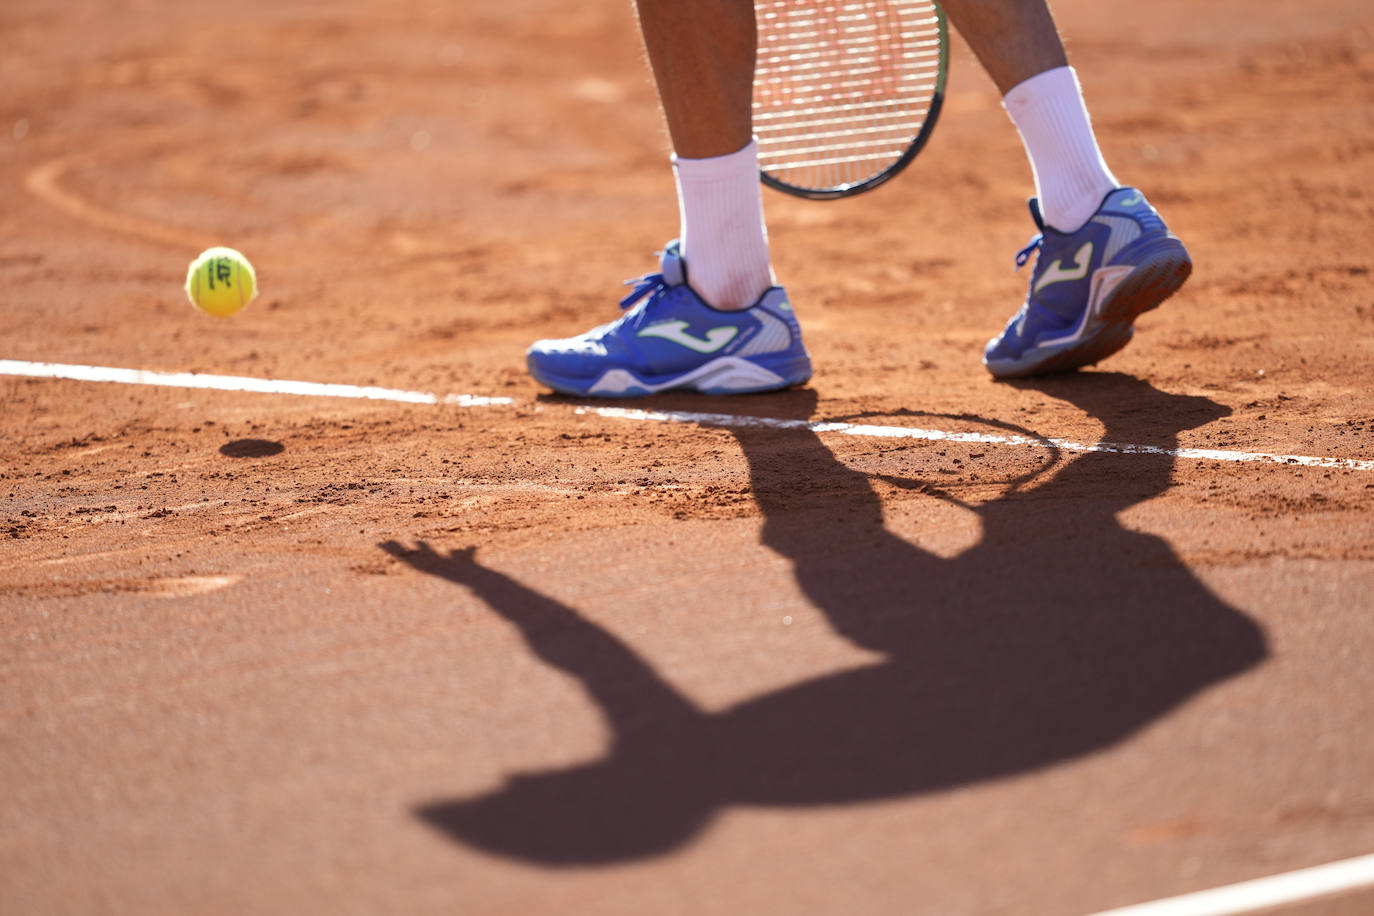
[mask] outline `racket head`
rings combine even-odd
[[[943,103],[948,64],[948,29],[943,11],[934,0],[756,0],[759,41],[753,100],[754,133],[759,143],[761,179],[765,185],[794,196],[820,200],[848,197],[876,188],[902,171],[924,147],[934,128]]]

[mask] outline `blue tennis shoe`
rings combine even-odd
[[[996,378],[1012,378],[1073,369],[1095,363],[1122,349],[1132,339],[1134,320],[1172,295],[1187,279],[1193,267],[1186,249],[1136,188],[1123,188],[1109,193],[1092,219],[1073,233],[1062,233],[1045,225],[1036,199],[1030,201],[1031,214],[1040,232],[1016,257],[1018,268],[1039,252],[1025,302],[1000,335],[987,343],[983,363]]]
[[[783,288],[769,288],[751,308],[735,311],[719,310],[707,305],[688,284],[686,266],[676,239],[661,254],[660,272],[625,282],[635,288],[620,304],[626,311],[619,319],[572,338],[536,341],[527,351],[527,366],[535,379],[561,393],[581,396],[634,397],[680,388],[711,394],[762,392],[802,384],[811,377],[811,361],[802,343],[798,322]]]

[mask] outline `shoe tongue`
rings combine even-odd
[[[1034,197],[1028,199],[1028,206],[1032,217],[1038,229],[1043,232],[1045,229],[1045,224],[1038,199]]]
[[[667,244],[661,254],[660,271],[666,284],[670,286],[683,285],[686,281],[686,266],[681,254],[679,241],[675,239]]]

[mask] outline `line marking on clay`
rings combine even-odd
[[[576,409],[578,413],[643,422],[671,422],[730,427],[758,427],[780,429],[806,429],[818,433],[837,433],[854,436],[1016,446],[1077,452],[1156,455],[1208,461],[1251,463],[1268,463],[1298,466],[1374,471],[1374,460],[1335,458],[1194,448],[1169,449],[1157,446],[1102,442],[1088,443],[1056,438],[1040,439],[1021,436],[966,432],[956,432],[900,426],[884,426],[675,411],[655,411],[614,407],[583,406]]]
[[[75,154],[61,157],[38,165],[26,174],[24,184],[27,190],[42,201],[76,219],[99,228],[134,236],[174,248],[190,251],[203,250],[220,243],[212,236],[187,228],[140,218],[105,208],[63,186],[62,180],[73,167],[89,158],[86,154]]]
[[[1208,890],[1100,912],[1091,916],[1234,916],[1374,885],[1374,854],[1354,858]]]
[[[1319,468],[1374,471],[1374,460],[1193,448],[1166,448],[1158,446],[1104,442],[1089,443],[1057,438],[1041,438],[908,427],[759,417],[719,413],[650,410],[607,406],[583,405],[572,407],[575,414],[641,422],[663,422],[739,428],[805,429],[815,433],[832,433],[861,437],[922,440],[1063,450],[1067,452],[1153,455],[1202,461],[1272,464]],[[315,397],[356,399],[477,408],[514,405],[513,398],[463,394],[440,394],[379,387],[182,372],[161,372],[135,369],[0,359],[0,376],[10,376]]]
[[[512,404],[512,399],[508,398],[455,394],[440,397],[432,393],[368,386],[361,386],[183,372],[172,373],[122,368],[6,360],[0,360],[0,375],[167,387],[352,399],[360,399],[422,404],[451,404],[464,407],[480,407]]]

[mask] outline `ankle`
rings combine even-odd
[[[758,174],[757,144],[753,142],[735,153],[703,159],[674,158],[681,217],[680,234],[682,256],[688,267],[690,285],[707,303],[719,309],[734,310],[751,307],[773,283]]]
[[[1077,76],[1071,67],[1059,67],[1030,78],[1009,90],[1004,99],[1004,105],[1020,134],[1032,165],[1041,209],[1046,225],[1063,232],[1071,232],[1079,228],[1097,211],[1106,195],[1121,186],[1106,164],[1096,140]]]

